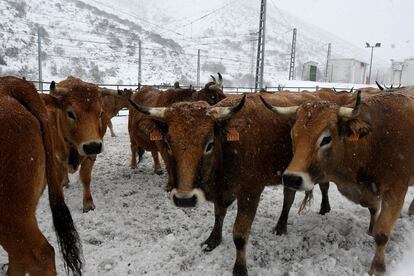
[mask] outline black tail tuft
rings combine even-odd
[[[138,152],[137,150],[138,154],[138,162],[141,162],[143,158],[143,156],[145,152],[145,150],[143,148],[139,147],[138,148]]]
[[[65,267],[68,274],[69,270],[74,274],[72,275],[81,276],[83,272],[81,271],[83,263],[81,241],[80,243],[80,238],[76,230],[69,210],[65,203],[59,203],[51,207],[52,211],[53,221],[54,226],[57,236],[58,243],[65,263]]]

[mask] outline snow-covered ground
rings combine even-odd
[[[178,209],[171,204],[163,188],[166,182],[166,177],[153,174],[151,154],[146,154],[143,162],[138,170],[133,171],[129,168],[130,158],[129,139],[127,129],[127,117],[118,117],[113,119],[114,127],[118,137],[105,136],[105,152],[98,157],[93,174],[92,189],[96,210],[86,214],[82,213],[82,202],[80,181],[77,174],[70,176],[70,187],[65,190],[66,199],[83,242],[85,262],[84,275],[90,276],[157,275],[230,275],[236,255],[231,233],[236,213],[236,203],[231,206],[225,221],[222,244],[211,253],[203,253],[199,245],[207,238],[214,222],[213,204],[208,203],[196,209]],[[281,187],[270,187],[265,189],[253,226],[248,248],[247,262],[250,275],[366,275],[374,253],[373,239],[366,234],[369,222],[369,211],[350,202],[340,195],[335,186],[331,184],[330,197],[332,211],[324,216],[318,215],[320,192],[316,191],[312,207],[302,215],[297,215],[298,205],[303,196],[299,193],[292,209],[286,236],[277,236],[271,232],[281,211],[283,197]],[[392,275],[405,276],[414,275],[413,259],[414,255],[414,219],[407,215],[408,204],[414,195],[413,191],[409,191],[402,213],[395,226],[395,230],[387,250],[387,259],[388,269]],[[46,237],[56,249],[58,274],[65,275],[52,226],[46,192],[39,204],[37,216],[41,228]],[[1,249],[0,254],[0,265],[7,263],[7,254]]]

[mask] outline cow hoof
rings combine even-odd
[[[248,274],[246,266],[244,265],[235,264],[233,270],[233,276],[247,276]]]
[[[95,206],[93,202],[92,202],[88,204],[84,204],[83,211],[83,213],[88,213],[86,212],[93,211],[95,208]]]
[[[330,206],[329,208],[321,208],[319,212],[320,215],[325,215],[325,214],[330,212],[331,210]]]
[[[279,224],[273,229],[273,233],[275,233],[277,235],[283,235],[287,234],[287,228],[286,224],[285,226],[280,226]]]
[[[160,169],[156,170],[153,172],[158,175],[162,175],[163,173],[164,172]]]
[[[371,268],[369,272],[369,275],[381,276],[385,276],[386,274],[386,268],[384,263],[374,263],[376,262],[372,263]]]
[[[204,252],[210,252],[214,250],[219,244],[220,246],[221,240],[222,239],[214,238],[209,238],[201,244],[202,250]]]
[[[111,134],[111,137],[118,137],[114,134]]]

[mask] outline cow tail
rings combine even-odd
[[[312,190],[305,193],[305,196],[300,205],[298,212],[298,214],[302,214],[304,210],[311,206],[313,198],[313,190]]]
[[[82,275],[82,268],[83,262],[81,241],[78,233],[74,225],[73,219],[64,199],[63,186],[57,175],[61,170],[58,166],[57,160],[54,156],[52,144],[53,140],[51,137],[50,125],[44,122],[43,131],[43,138],[46,155],[47,164],[46,169],[46,173],[48,185],[49,198],[49,202],[52,213],[54,227],[57,235],[58,244],[65,263],[65,268],[68,273],[69,269],[74,275]]]
[[[145,150],[143,148],[139,147],[138,148],[137,152],[138,154],[138,162],[140,163],[142,161],[144,153],[145,153]]]
[[[82,266],[83,262],[80,238],[72,220],[71,214],[64,200],[63,186],[60,180],[63,180],[57,159],[54,155],[53,146],[53,141],[50,124],[48,122],[48,117],[46,108],[43,101],[37,93],[33,85],[28,90],[17,90],[12,91],[13,97],[17,100],[30,112],[37,118],[40,124],[42,133],[43,145],[45,150],[46,160],[46,177],[48,185],[49,202],[52,213],[54,227],[57,235],[57,239],[65,264],[65,268],[67,272],[71,271],[75,276],[82,275]]]

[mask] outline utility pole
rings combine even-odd
[[[198,49],[197,60],[197,80],[196,84],[197,88],[200,87],[200,49]]]
[[[39,73],[38,79],[39,83],[38,87],[42,94],[43,92],[42,73],[42,65],[41,48],[41,40],[40,31],[40,27],[38,27],[38,75]]]
[[[256,68],[255,89],[260,91],[263,87],[264,65],[265,42],[265,36],[266,14],[266,0],[261,0],[260,18],[259,27],[258,39],[257,56]]]
[[[296,49],[296,40],[297,30],[295,27],[293,30],[293,34],[291,50],[290,64],[289,71],[289,80],[293,80],[294,76],[295,63]]]
[[[251,40],[250,38],[251,43],[250,50],[251,54],[250,67],[250,74],[251,78],[249,81],[249,86],[252,87],[254,86],[255,79],[254,78],[254,73],[255,55],[255,44],[257,40],[256,38],[257,32],[253,32],[253,30],[250,34],[251,36]]]
[[[138,43],[139,48],[138,65],[138,85],[141,84],[142,78],[142,53],[141,40],[139,40],[139,45]]]
[[[328,82],[328,74],[329,62],[331,55],[331,43],[328,43],[328,47],[327,58],[326,62],[325,75],[325,82]]]
[[[372,46],[367,42],[366,43],[366,48],[371,48],[371,52],[370,65],[368,81],[368,84],[372,83],[371,82],[371,74],[372,66],[373,56],[373,52],[374,48],[379,47],[381,47],[381,43],[376,43],[376,44]]]

